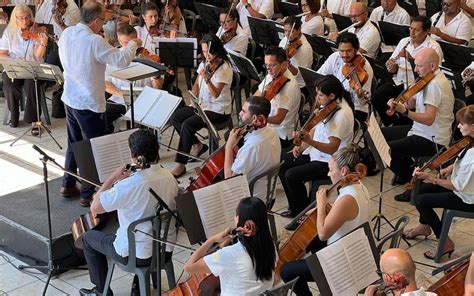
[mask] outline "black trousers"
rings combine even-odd
[[[5,71],[2,76],[4,92],[8,107],[11,115],[10,120],[11,124],[16,127],[19,121],[20,107],[20,103],[22,91],[24,87],[26,95],[26,99],[24,115],[24,121],[29,124],[38,120],[37,115],[37,105],[36,98],[35,85],[34,80],[30,79],[16,79],[12,81],[7,75]],[[42,82],[38,81],[38,99],[42,94],[40,88]],[[41,113],[41,107],[40,109],[40,115]]]
[[[310,161],[309,155],[301,155],[297,158],[294,158],[292,153],[288,153],[281,158],[285,161],[281,167],[280,166],[279,176],[287,197],[290,211],[296,215],[309,205],[310,201],[305,185],[305,182],[328,178],[328,163],[317,161]]]
[[[172,116],[171,121],[174,127],[180,135],[180,138],[178,146],[178,150],[187,153],[191,152],[191,146],[199,142],[199,141],[195,134],[201,129],[206,127],[206,125],[199,115],[197,115],[195,109],[192,107],[186,106],[176,110]],[[230,115],[222,114],[206,110],[205,112],[212,124],[216,124],[224,122],[228,119]],[[186,164],[188,160],[187,156],[177,153],[175,160],[178,163]]]
[[[425,138],[415,135],[406,136],[411,128],[411,126],[403,125],[401,126],[395,126],[382,128],[382,132],[390,148],[392,160],[391,159],[390,169],[405,182],[408,182],[411,178],[414,167],[414,162],[411,157],[429,157],[434,155],[442,146],[435,143]]]
[[[419,222],[422,224],[426,224],[430,226],[437,238],[440,236],[442,227],[442,221],[434,210],[436,208],[448,209],[464,211],[474,212],[474,204],[465,204],[462,199],[446,188],[432,184],[422,183],[419,192],[415,198],[415,205],[420,215]]]
[[[114,125],[113,122],[120,117],[126,113],[126,108],[124,105],[115,103],[113,102],[107,101],[106,105],[105,118],[106,125],[105,132],[107,134],[113,133],[114,129]]]
[[[379,116],[383,124],[387,127],[391,125],[411,125],[413,121],[408,118],[400,116],[397,114],[390,116],[386,113],[388,109],[387,102],[392,98],[396,98],[405,89],[403,84],[396,86],[386,83],[379,87],[375,90],[372,96],[372,103],[373,107]]]

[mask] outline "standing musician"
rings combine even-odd
[[[160,12],[162,25],[161,23],[162,29],[166,32],[160,32],[166,36],[167,36],[169,31],[170,35],[168,36],[174,36],[178,33],[183,36],[187,34],[187,31],[184,18],[181,10],[177,3],[177,0],[160,0],[163,5]]]
[[[388,116],[386,112],[388,108],[386,104],[389,99],[396,97],[402,92],[407,85],[411,85],[415,81],[413,67],[414,57],[418,52],[425,48],[433,48],[440,58],[440,64],[443,59],[443,53],[439,44],[430,36],[429,32],[431,25],[431,21],[425,16],[415,16],[410,25],[410,36],[405,38],[401,39],[395,50],[387,61],[386,66],[388,72],[392,73],[395,85],[387,83],[377,88],[372,96],[372,103],[380,118],[385,126],[405,124],[412,123],[404,117]]]
[[[76,3],[72,0],[45,0],[38,4],[37,5],[35,19],[37,23],[52,24],[54,28],[54,34],[59,37],[64,30],[65,29],[70,26],[76,25],[80,20],[80,12],[79,8]]]
[[[251,39],[251,33],[248,20],[249,15],[251,17],[263,19],[270,19],[274,13],[274,5],[273,1],[263,0],[255,0],[251,1],[247,0],[229,0],[230,4],[234,3],[237,11],[239,15],[240,23],[246,35]]]
[[[68,140],[68,146],[66,154],[65,169],[72,172],[77,172],[77,166],[72,148],[72,143],[83,140],[103,135],[105,131],[104,113],[106,108],[105,93],[105,69],[107,64],[112,66],[123,67],[129,65],[137,49],[143,43],[138,39],[131,39],[126,48],[119,50],[109,45],[104,38],[97,34],[102,28],[105,19],[105,9],[103,5],[97,2],[90,0],[81,7],[81,23],[68,28],[63,32],[59,41],[59,54],[64,70],[64,91],[61,99],[65,103]],[[65,197],[77,196],[79,192],[75,184],[76,179],[65,173],[61,190],[61,194]],[[80,202],[81,206],[89,206],[91,198],[94,192],[94,188],[83,184],[80,194],[81,198]],[[77,61],[80,56],[80,62]]]
[[[279,176],[287,197],[289,206],[287,211],[281,214],[284,217],[293,218],[305,208],[310,202],[307,191],[305,186],[305,182],[318,180],[327,178],[328,169],[328,162],[332,154],[338,150],[347,146],[351,141],[353,137],[353,132],[354,120],[351,99],[343,97],[345,92],[341,83],[337,78],[332,75],[327,75],[321,81],[317,88],[316,102],[315,105],[322,109],[332,103],[336,103],[337,107],[330,114],[315,125],[309,132],[302,131],[297,137],[302,140],[303,144],[294,146],[291,154],[286,154],[281,158],[284,162],[280,169]]]
[[[46,34],[40,32],[37,38],[33,38],[31,33],[34,29],[34,21],[32,12],[28,6],[24,4],[19,4],[13,9],[11,18],[3,34],[0,44],[0,58],[5,58],[30,61],[36,61],[43,62],[48,38]],[[24,117],[24,121],[33,125],[31,132],[35,136],[39,135],[40,131],[39,127],[35,127],[35,123],[40,119],[37,116],[37,106],[34,79],[16,79],[12,81],[4,71],[2,77],[5,96],[10,112],[10,118],[9,127],[17,127],[19,120],[19,111],[22,87],[24,88],[27,96]]]
[[[471,20],[464,13],[461,9],[461,0],[443,0],[442,5],[442,10],[438,13],[434,14],[431,19],[433,26],[430,30],[430,32],[436,40],[440,40],[452,43],[464,45],[472,38],[472,27]]]
[[[324,34],[324,20],[319,13],[320,9],[320,0],[301,0],[301,8],[304,13],[309,13],[301,17],[302,24],[301,29],[302,33],[310,35],[314,35],[323,36]]]
[[[156,42],[154,37],[156,37],[155,33],[157,32],[157,27],[159,19],[159,11],[157,6],[152,2],[148,2],[143,5],[141,13],[141,16],[143,20],[143,26],[134,26],[137,32],[138,38],[142,40],[143,44],[143,47],[152,53],[154,53],[157,46]]]
[[[267,212],[265,204],[259,199],[255,197],[248,197],[241,200],[237,207],[235,220],[237,233],[243,230],[244,234],[232,235],[229,228],[208,238],[191,256],[184,266],[184,270],[189,273],[211,273],[219,278],[221,295],[257,295],[272,287],[276,254],[276,250],[271,237],[267,219]],[[209,249],[215,243],[220,243],[222,248],[211,254],[206,255]],[[255,233],[247,233],[245,224],[252,221]],[[232,245],[228,245],[235,237],[238,241]]]
[[[333,205],[328,203],[328,194],[327,189],[323,188],[319,189],[316,196],[317,200],[317,208],[309,211],[317,211],[317,236],[314,243],[310,245],[310,251],[315,252],[334,242],[366,222],[370,221],[370,196],[365,186],[359,180],[355,183],[343,184]],[[328,164],[329,168],[328,174],[333,184],[337,183],[351,172],[354,172],[356,166],[359,162],[358,146],[351,144],[348,147],[342,148],[335,152],[330,159]],[[281,268],[281,277],[284,282],[288,282],[299,276],[299,278],[294,287],[293,292],[297,295],[312,295],[307,284],[308,281],[314,281],[305,259],[285,263]]]
[[[350,93],[354,106],[355,111],[354,115],[357,120],[362,123],[366,120],[369,108],[363,97],[371,94],[371,87],[373,76],[373,70],[369,63],[358,53],[359,49],[359,40],[355,34],[344,32],[337,37],[336,44],[338,48],[338,52],[333,53],[317,71],[320,74],[327,75],[331,74],[335,76],[343,83],[345,90]],[[354,74],[358,72],[364,75],[367,75],[367,81],[362,85],[358,86],[358,84],[350,81],[352,74],[347,77],[343,74],[345,67],[355,67],[360,70],[348,71],[354,73]],[[361,59],[363,61],[356,62],[359,64],[354,64],[357,59]],[[356,86],[354,89],[351,85]],[[357,78],[361,83],[360,78]]]
[[[193,86],[192,91],[200,100],[200,105],[213,125],[227,121],[231,113],[231,105],[232,99],[230,90],[233,77],[233,71],[226,51],[222,44],[221,40],[215,35],[205,35],[201,41],[202,54],[206,57],[206,61],[200,64],[197,71],[199,75]],[[208,151],[208,146],[199,141],[195,134],[199,130],[207,126],[206,124],[191,105],[186,107],[176,110],[171,119],[173,125],[180,135],[178,150],[184,152],[199,156]],[[178,153],[175,159],[176,165],[171,173],[177,178],[183,176],[186,172],[186,165],[188,161],[188,157]]]
[[[270,46],[265,51],[264,62],[267,70],[267,74],[264,79],[259,85],[257,90],[254,95],[257,96],[262,96],[270,100],[272,108],[269,116],[267,120],[271,127],[275,128],[279,135],[282,148],[287,148],[292,145],[293,133],[298,115],[299,104],[301,99],[301,93],[297,82],[294,76],[288,69],[288,60],[285,50],[279,47],[274,47]],[[276,90],[276,94],[272,97],[267,97],[271,94],[275,93]],[[276,82],[282,81],[281,84]]]
[[[224,45],[225,50],[231,50],[239,53],[244,56],[246,55],[249,41],[249,37],[245,33],[239,23],[239,17],[237,11],[234,9],[229,10],[225,8],[221,10],[219,18],[220,22],[220,26],[217,32],[217,37],[219,37]]]
[[[413,125],[402,125],[383,128],[382,131],[391,151],[391,161],[390,168],[396,176],[393,181],[398,184],[404,184],[410,181],[414,165],[412,157],[432,156],[443,146],[448,145],[451,137],[451,128],[454,118],[453,112],[454,98],[449,81],[439,69],[439,56],[433,48],[424,48],[415,55],[415,70],[422,79],[418,81],[417,87],[420,88],[415,97],[408,99],[407,103],[403,104],[396,100],[390,99],[387,104],[401,115],[413,120]],[[410,197],[408,191],[395,197],[399,201],[408,201]],[[424,82],[428,83],[423,87],[419,86]],[[410,110],[416,108],[415,112]]]
[[[238,174],[245,174],[249,182],[255,177],[278,165],[280,158],[281,148],[278,135],[274,129],[267,126],[267,119],[271,109],[271,105],[269,101],[261,97],[251,96],[244,104],[239,114],[241,120],[245,126],[252,130],[244,137],[244,143],[235,157],[233,152],[242,135],[242,130],[236,129],[231,131],[225,147],[224,177],[228,178]],[[258,197],[264,199],[266,195],[267,181],[263,179],[256,182],[253,195]]]
[[[172,210],[176,208],[174,199],[178,193],[178,186],[176,181],[170,173],[159,165],[159,146],[156,138],[151,132],[144,130],[138,130],[129,136],[128,140],[132,166],[136,168],[135,172],[128,171],[125,166],[121,165],[111,174],[94,196],[91,206],[91,213],[96,215],[108,212],[117,211],[119,227],[115,234],[108,233],[97,230],[90,230],[85,233],[82,239],[84,248],[84,255],[88,266],[90,278],[95,287],[91,289],[80,289],[80,295],[102,295],[104,288],[108,268],[107,257],[112,258],[122,264],[127,264],[129,251],[127,231],[130,224],[140,219],[156,215],[157,200],[147,191],[151,188],[163,199]],[[144,233],[135,233],[137,265],[145,266],[150,265],[152,253],[152,240],[148,239]],[[151,234],[152,230],[151,222],[138,225],[136,229]],[[176,242],[176,234],[175,227],[169,227],[168,241]],[[171,260],[173,249],[167,245],[165,261]],[[173,219],[169,223],[174,226]],[[133,282],[137,283],[136,275]]]
[[[336,24],[333,18],[333,13],[344,16],[350,16],[350,10],[351,4],[356,2],[356,0],[322,0],[320,14],[324,18],[324,22],[329,28],[329,32],[333,33],[338,31]]]
[[[434,209],[437,208],[459,210],[463,211],[474,212],[474,149],[472,149],[472,142],[458,154],[455,162],[440,171],[440,178],[416,168],[413,174],[416,178],[424,181],[418,193],[415,197],[415,205],[420,215],[419,224],[405,233],[405,237],[412,239],[419,235],[427,236],[431,234],[431,228],[438,239],[441,233],[442,223]],[[470,105],[460,109],[456,114],[456,118],[458,122],[458,127],[464,137],[474,138],[474,106]],[[443,248],[443,255],[449,253],[449,258],[454,250],[454,242],[448,237]],[[434,259],[436,247],[433,249],[424,253],[424,256],[430,259]],[[451,174],[451,179],[445,178]]]

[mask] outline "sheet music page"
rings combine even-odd
[[[218,184],[214,184],[206,187],[201,188],[197,190],[193,191],[193,193],[202,223],[206,237],[207,238],[225,229],[227,224],[225,215],[223,215],[224,207],[218,186]]]
[[[358,292],[375,281],[379,278],[376,273],[377,268],[372,251],[369,244],[368,239],[362,227],[346,236],[316,253],[329,286],[333,295],[357,295]]]
[[[162,130],[175,110],[183,98],[176,96],[172,95],[165,91],[163,91],[149,110],[149,111],[145,117],[142,121],[143,124]]]
[[[245,176],[241,175],[233,178],[228,179],[224,182],[219,182],[220,192],[221,196],[223,200],[224,208],[224,213],[228,222],[231,222],[226,226],[232,226],[234,221],[235,213],[237,206],[241,199],[250,196],[250,192],[248,182]]]
[[[135,121],[142,122],[152,107],[156,100],[164,91],[152,88],[146,85],[136,100],[134,100],[134,117]],[[125,117],[131,119],[131,107],[124,116]]]
[[[90,141],[100,183],[103,183],[119,165],[128,163],[130,159],[130,151],[128,145],[128,139],[129,135],[138,129],[133,129],[92,139]]]
[[[131,63],[128,67],[120,69],[106,73],[113,77],[124,80],[129,80],[144,75],[148,75],[156,72],[158,71],[154,68],[140,63]]]
[[[391,160],[390,149],[384,137],[376,119],[374,114],[372,113],[369,121],[368,128],[367,130],[372,139],[377,150],[380,156],[386,167],[389,167]]]

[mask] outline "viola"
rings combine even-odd
[[[42,33],[46,34],[49,38],[53,38],[55,37],[50,35],[49,36],[48,31],[46,26],[39,26],[36,24],[31,24],[30,26],[24,29],[21,29],[21,35],[23,39],[23,40],[27,41],[31,39],[34,41],[38,41],[40,37],[41,32]]]
[[[468,269],[469,265],[469,256],[457,266],[428,288],[427,291],[433,292],[440,296],[464,295],[464,284]]]
[[[216,57],[206,63],[204,69],[204,73],[206,77],[207,80],[210,80],[219,67],[223,65],[225,61],[218,57]]]
[[[311,243],[318,236],[317,227],[317,209],[308,214],[292,234],[288,240],[281,247],[278,252],[278,259],[275,270],[275,278],[274,283],[277,283],[280,279],[280,270],[282,265],[287,262],[297,260],[303,257],[309,250],[307,250]],[[358,163],[355,168],[356,172],[346,175],[328,189],[328,195],[339,185],[344,186],[358,181],[364,178],[367,172],[365,165]]]
[[[222,34],[220,38],[222,42],[222,44],[226,44],[227,43],[234,38],[237,34],[237,28],[233,29],[231,29],[226,31]]]
[[[402,103],[402,104],[406,102],[413,96],[420,91],[423,90],[426,85],[434,78],[434,74],[430,71],[428,74],[423,77],[419,77],[415,82],[414,84],[400,94],[394,101],[394,102],[398,103]],[[388,110],[386,111],[387,115],[391,116],[395,113],[395,109],[396,108],[392,107]]]
[[[283,75],[281,74],[276,78],[274,78],[272,82],[266,86],[263,93],[263,97],[268,100],[270,101],[277,95],[280,90],[280,89],[290,80]]]
[[[290,59],[297,53],[298,49],[302,46],[302,42],[300,38],[298,38],[298,39],[289,43],[287,50],[287,58]]]
[[[350,87],[357,93],[360,93],[364,84],[366,83],[369,78],[369,74],[365,71],[364,67],[365,63],[365,59],[360,55],[356,55],[354,59],[349,63],[345,63],[342,69],[342,73],[347,80],[348,78]]]

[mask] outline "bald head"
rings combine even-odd
[[[356,2],[351,4],[350,9],[350,17],[353,24],[360,23],[354,27],[359,28],[361,27],[367,22],[368,18],[368,14],[366,5],[362,2]]]
[[[365,12],[367,12],[367,8],[365,4],[362,2],[356,2],[351,4],[350,8],[351,16],[353,11],[357,13],[358,14]]]
[[[435,50],[431,48],[425,48],[418,52],[415,56],[415,70],[421,77],[425,77],[428,73],[434,73],[439,67],[439,57]]]
[[[398,272],[402,273],[407,279],[415,279],[415,275],[416,267],[409,253],[402,249],[396,248],[392,248],[394,249],[389,249],[382,254],[380,261],[380,266],[381,270],[385,273],[392,274]]]

